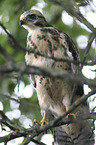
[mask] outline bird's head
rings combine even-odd
[[[25,29],[29,30],[27,31],[33,30],[38,27],[49,27],[49,25],[44,17],[39,11],[35,10],[30,10],[28,11],[27,11],[22,14],[21,13],[20,20],[20,25],[22,25]]]

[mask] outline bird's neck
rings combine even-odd
[[[34,34],[34,35],[38,33],[40,31],[40,27],[37,27],[33,29],[29,29],[29,34],[27,35],[31,35]]]
[[[31,26],[27,25],[29,26],[26,25],[23,25],[24,28],[30,33],[35,32],[33,31],[37,31],[41,28],[40,27],[33,25],[35,26],[31,25],[33,26],[29,25]]]

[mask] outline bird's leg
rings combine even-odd
[[[42,120],[40,121],[41,125],[48,124],[48,123],[46,119],[46,111],[44,111],[44,114]]]
[[[44,124],[48,124],[47,120],[46,119],[46,111],[44,111],[44,114],[42,119],[39,123],[37,120],[34,120],[35,124],[43,126]]]

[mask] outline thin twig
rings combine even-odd
[[[25,51],[29,53],[33,53],[40,56],[50,59],[53,59],[55,61],[59,61],[63,62],[61,61],[65,62],[72,63],[76,65],[80,64],[87,65],[95,65],[96,63],[96,61],[92,62],[76,61],[74,60],[67,59],[55,58],[57,57],[45,55],[39,52],[36,52],[33,50],[28,49],[21,46],[17,43],[14,37],[10,34],[2,23],[0,23],[1,26],[8,36],[12,43],[10,43],[14,48]]]
[[[4,111],[0,111],[0,123],[2,123],[9,127],[11,130],[22,130],[23,128],[12,122],[3,112]]]
[[[84,95],[73,103],[70,107],[68,111],[64,114],[56,119],[55,118],[54,125],[57,121],[58,122],[68,115],[70,113],[82,103],[86,101],[88,98],[89,97],[94,94],[96,93],[96,90],[92,90],[92,91],[87,94],[89,95]]]
[[[18,7],[17,8],[14,13],[16,14],[21,10],[19,9],[23,8],[27,1],[28,0],[22,0]]]
[[[7,142],[13,139],[24,136],[24,137],[28,135],[32,135],[30,136],[32,139],[37,136],[43,132],[47,131],[48,129],[52,129],[52,128],[66,124],[74,123],[78,122],[78,123],[84,120],[89,119],[96,119],[96,113],[91,113],[90,115],[90,113],[82,116],[82,117],[80,115],[80,118],[82,118],[83,119],[78,119],[77,117],[77,119],[73,118],[69,119],[71,118],[65,118],[66,116],[74,110],[81,104],[89,98],[87,97],[89,97],[94,94],[96,93],[96,90],[94,90],[90,92],[89,91],[88,95],[85,95],[80,98],[73,103],[70,107],[68,111],[63,114],[63,115],[52,121],[47,125],[41,126],[35,126],[28,129],[21,129],[18,127],[17,126],[15,127],[13,127],[14,125],[11,121],[12,125],[11,125],[10,126],[10,120],[9,122],[7,121],[7,123],[6,122],[7,118],[6,120],[6,116],[1,112],[3,111],[0,111],[0,119],[1,123],[5,124],[5,125],[9,126],[9,129],[12,126],[13,128],[17,130],[17,128],[18,128],[18,131],[12,132],[8,135],[7,136],[5,135],[4,137],[0,137],[0,143],[7,141],[5,142]],[[62,122],[63,117],[64,119]],[[8,123],[9,123],[9,124],[7,124]]]
[[[60,62],[58,61],[63,62],[61,61],[65,62],[72,63],[76,65],[80,64],[84,63],[82,64],[89,65],[94,65],[96,62],[96,61],[92,62],[85,62],[79,61],[68,59],[57,58],[53,56],[49,56],[39,52],[37,52],[33,50],[31,50],[27,48],[25,48],[21,46],[17,43],[15,39],[8,31],[4,25],[0,22],[0,26],[1,26],[8,36],[10,40],[10,43],[12,46],[13,47],[20,50],[25,51],[29,53],[33,53],[39,56],[40,56],[50,59],[54,59],[52,60],[56,61]]]
[[[0,67],[0,74],[2,75],[6,73],[8,73],[17,72],[23,74],[21,75],[26,74],[34,74],[41,75],[47,77],[55,78],[60,79],[65,81],[69,81],[69,80],[76,84],[86,84],[90,86],[88,87],[94,87],[95,89],[96,85],[96,81],[94,80],[88,79],[81,74],[75,74],[75,75],[71,73],[69,73],[64,70],[59,70],[59,71],[53,68],[41,67],[36,66],[32,66],[16,63],[12,64],[8,63]]]
[[[85,51],[82,62],[81,68],[82,68],[85,61],[87,57],[89,51],[91,47],[91,45],[95,37],[93,34],[92,34],[89,40],[86,48]]]
[[[93,33],[96,37],[96,30],[93,26],[93,25],[88,22],[80,12],[79,10],[77,11],[76,9],[69,5],[69,3],[66,5],[65,3],[58,0],[47,0],[59,5],[60,6],[70,14],[73,16],[82,23],[86,25]]]
[[[13,63],[13,59],[12,58],[2,46],[0,44],[0,51],[2,55],[3,55],[5,60],[8,61],[12,61]]]
[[[9,100],[12,100],[18,103],[20,103],[20,101],[17,97],[17,99],[7,94],[4,94],[0,93],[0,98],[3,98],[4,101],[4,97],[5,98]]]
[[[22,145],[26,145],[27,144],[31,141],[39,145],[45,145],[47,144],[43,143],[42,142],[35,139],[31,138],[31,134],[30,137],[28,135],[25,140],[22,144]]]

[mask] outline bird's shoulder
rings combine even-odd
[[[79,54],[78,50],[73,40],[65,33],[61,31],[60,31],[54,27],[51,26],[47,27],[38,28],[30,33],[29,32],[27,39],[29,44],[31,40],[31,45],[32,43],[32,41],[38,44],[39,43],[42,41],[44,42],[46,41],[48,43],[55,43],[54,46],[55,49],[56,45],[57,45],[62,48],[67,50],[65,51],[69,51],[70,54],[72,54],[73,59],[79,61],[80,61]]]

